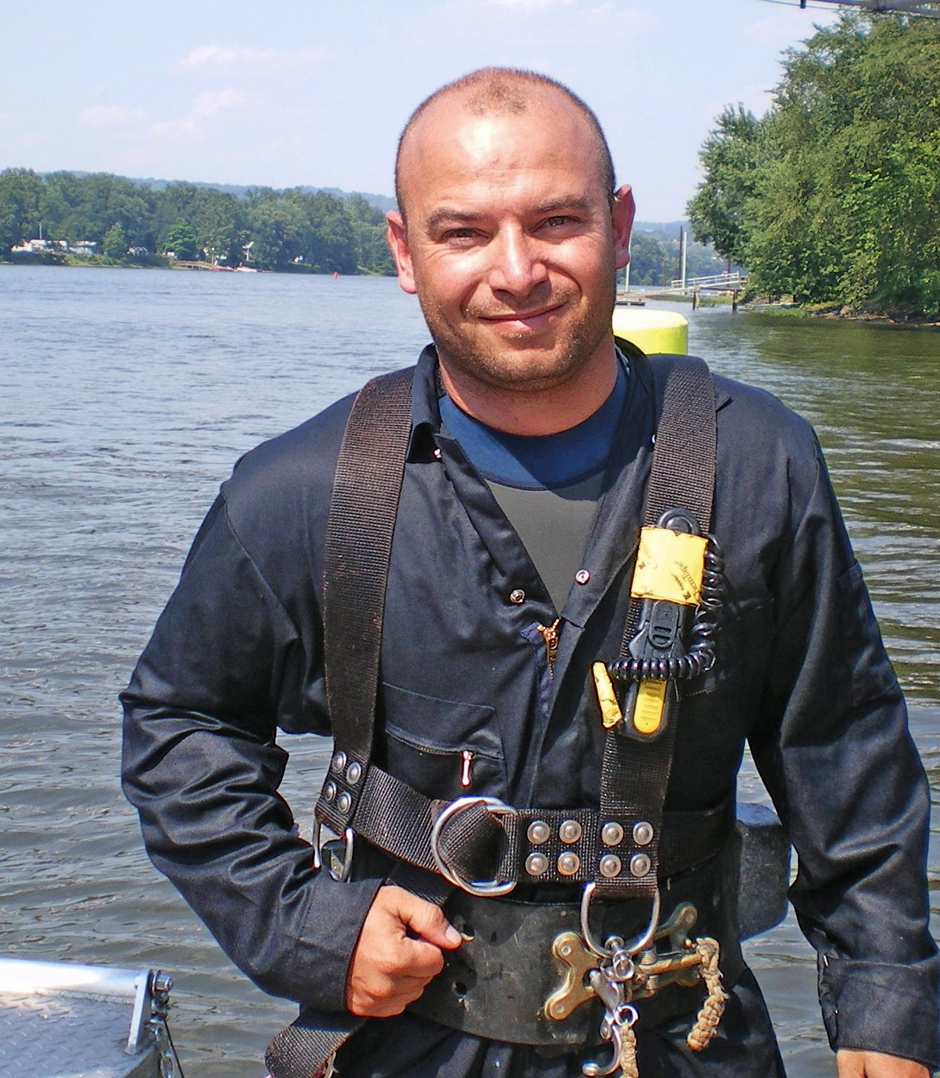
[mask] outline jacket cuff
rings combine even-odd
[[[818,986],[823,1018],[830,1045],[834,1051],[842,1048],[881,1052],[925,1064],[931,1071],[940,1067],[940,1014],[938,1010],[938,959],[934,957],[919,962],[901,965],[846,959],[830,954],[820,954],[818,960]]]
[[[288,980],[292,989],[289,994],[304,1007],[324,1012],[345,1012],[345,993],[348,969],[364,921],[379,888],[385,881],[379,878],[340,883],[323,870],[310,883],[310,893],[302,936],[294,941],[290,951]]]

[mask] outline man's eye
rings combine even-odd
[[[468,227],[448,230],[442,238],[447,242],[456,242],[458,243],[471,241],[477,239],[480,234],[474,229]]]

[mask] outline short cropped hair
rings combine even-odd
[[[597,141],[598,161],[603,186],[609,197],[613,198],[615,187],[614,167],[608,143],[595,113],[586,103],[565,85],[547,76],[524,69],[496,67],[488,67],[471,72],[441,87],[419,104],[407,121],[398,140],[395,165],[395,192],[399,210],[404,216],[402,171],[401,164],[403,148],[412,130],[429,106],[442,97],[462,94],[467,111],[480,116],[491,114],[523,114],[528,108],[531,88],[552,88],[560,92],[577,108],[587,121]]]

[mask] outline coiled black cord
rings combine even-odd
[[[630,658],[618,660],[608,664],[608,671],[612,679],[622,681],[665,680],[690,680],[710,670],[715,663],[715,637],[723,605],[724,583],[724,559],[721,547],[714,535],[706,534],[707,544],[705,554],[700,600],[695,612],[695,620],[690,631],[688,651],[683,655],[664,658]]]

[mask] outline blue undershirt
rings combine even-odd
[[[627,390],[626,370],[618,362],[615,386],[605,402],[594,414],[572,428],[553,434],[541,436],[523,436],[496,430],[467,415],[445,395],[440,401],[441,419],[446,430],[460,445],[479,473],[486,479],[522,489],[544,490],[576,483],[602,470],[607,461],[620,418]]]
[[[601,491],[608,460],[627,394],[627,366],[621,356],[614,388],[602,406],[585,421],[567,430],[547,436],[521,436],[498,431],[466,415],[446,395],[439,403],[444,430],[459,443],[465,454],[488,485],[498,505],[519,536],[551,598],[557,612],[561,610],[582,562],[583,554]]]

